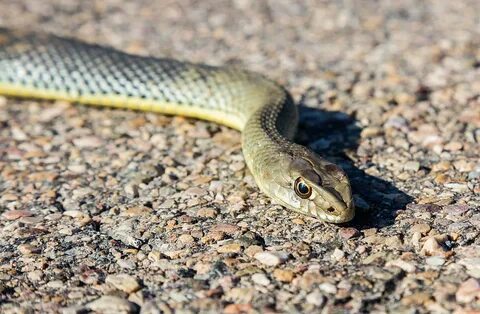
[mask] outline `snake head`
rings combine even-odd
[[[287,193],[284,193],[283,201],[284,205],[298,212],[312,216],[324,221],[335,223],[341,223],[349,221],[354,218],[354,208],[351,191],[350,183],[346,174],[341,168],[329,162],[309,150],[303,149],[302,153],[292,157],[289,164],[285,186]]]

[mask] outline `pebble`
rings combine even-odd
[[[318,287],[320,290],[326,293],[331,294],[335,294],[337,291],[337,287],[331,283],[325,282],[326,283],[321,283]]]
[[[99,137],[91,136],[84,136],[86,137],[82,137],[73,139],[73,143],[76,147],[81,148],[96,148],[100,147],[104,145],[103,141],[98,138]]]
[[[131,293],[136,291],[140,289],[141,287],[137,279],[134,277],[127,274],[116,274],[112,275],[108,275],[105,280],[105,282],[114,286],[114,287],[127,293]]]
[[[475,298],[480,298],[480,281],[476,279],[472,278],[470,278],[462,283],[459,287],[455,295],[457,301],[461,303],[468,303],[472,302]]]
[[[132,270],[136,268],[135,262],[131,260],[129,260],[121,259],[117,261],[117,264],[122,268],[126,269],[130,269]]]
[[[252,281],[257,284],[264,286],[266,286],[270,284],[270,281],[265,274],[261,273],[257,273],[252,275]]]
[[[446,251],[442,246],[440,242],[434,237],[429,237],[422,246],[421,253],[427,256],[444,256]]]
[[[194,237],[189,234],[183,234],[178,237],[178,241],[183,244],[191,244],[195,242],[195,241]]]
[[[22,244],[17,247],[17,248],[21,254],[26,255],[37,254],[41,252],[41,249],[33,245],[29,244]]]
[[[415,172],[419,170],[420,168],[420,163],[416,161],[409,161],[404,164],[403,169],[406,171]]]
[[[335,248],[334,252],[332,254],[332,259],[336,261],[338,261],[344,258],[345,256],[345,252],[341,250],[340,250],[337,248]]]
[[[426,235],[431,229],[430,225],[423,223],[419,224],[416,224],[410,228],[410,230],[412,233],[416,233],[417,232],[423,235]]]
[[[261,263],[268,266],[276,266],[284,262],[288,259],[288,254],[284,252],[259,252],[254,255],[255,259],[256,259]]]
[[[7,210],[9,211],[5,211],[2,215],[3,218],[7,220],[14,220],[18,219],[22,217],[28,217],[33,216],[33,212],[26,210]]]
[[[238,243],[230,243],[232,244],[227,244],[219,247],[217,248],[217,252],[222,253],[238,253],[240,252],[242,248],[241,247]]]
[[[318,307],[322,307],[324,304],[326,300],[324,296],[320,291],[316,290],[314,290],[305,297],[306,302],[310,304],[314,305]]]
[[[86,307],[92,311],[103,313],[134,313],[138,311],[138,306],[126,300],[119,297],[113,296],[103,296],[91,302],[86,304]]]
[[[445,262],[445,260],[443,257],[439,256],[432,256],[430,257],[429,257],[425,260],[427,264],[431,266],[436,267],[442,266]]]
[[[351,227],[347,227],[349,228],[341,228],[339,231],[340,236],[344,239],[349,239],[357,237],[361,234],[360,233],[358,229]]]
[[[416,271],[416,268],[414,264],[410,262],[405,261],[401,259],[395,259],[397,260],[388,261],[386,264],[387,267],[395,266],[403,270],[408,273],[412,273]]]
[[[293,280],[294,276],[294,272],[290,270],[286,269],[275,269],[273,273],[273,275],[277,281],[289,283]]]

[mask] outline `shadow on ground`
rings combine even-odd
[[[351,159],[344,152],[357,150],[361,129],[354,118],[344,113],[336,111],[329,111],[303,106],[301,101],[300,106],[300,122],[296,142],[308,146],[323,157],[342,167],[348,175],[351,181],[353,194],[361,197],[367,203],[363,205],[361,200],[357,201],[356,218],[348,224],[360,229],[385,227],[393,224],[396,210],[402,209],[413,200],[411,196],[399,190],[391,183],[380,178],[369,175],[354,165]]]

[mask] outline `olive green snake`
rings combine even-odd
[[[290,95],[283,87],[261,75],[232,67],[216,67],[179,61],[173,59],[136,56],[110,48],[46,34],[0,28],[0,93],[7,96],[64,100],[84,104],[114,107],[192,117],[211,121],[231,127],[242,132],[242,149],[246,163],[260,189],[278,203],[289,209],[329,222],[338,223],[350,221],[355,216],[349,180],[343,170],[305,147],[294,143],[292,139],[296,131],[298,118],[297,108]]]

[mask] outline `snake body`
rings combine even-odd
[[[231,67],[216,67],[179,61],[171,59],[136,56],[110,48],[52,35],[0,28],[0,93],[8,96],[66,100],[84,104],[106,106],[187,116],[213,121],[242,131],[242,148],[246,163],[261,190],[282,205],[292,210],[330,222],[339,223],[353,219],[354,211],[349,180],[342,170],[304,147],[291,142],[297,127],[297,109],[290,95],[283,87],[259,74]]]

